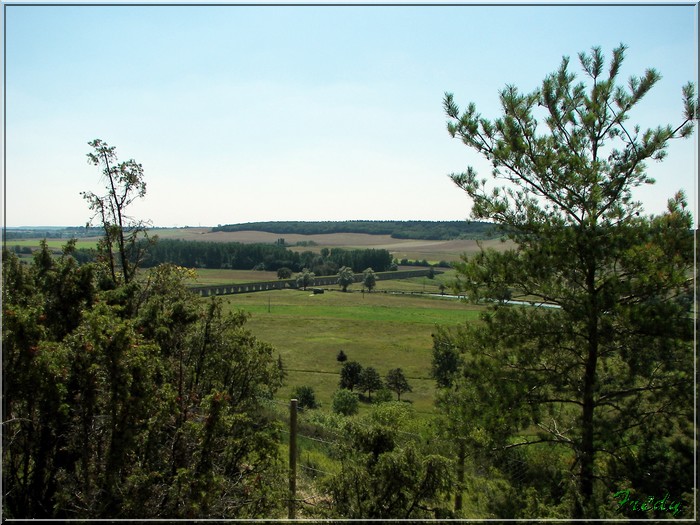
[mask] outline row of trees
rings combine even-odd
[[[370,401],[372,393],[381,390],[385,388],[397,394],[397,400],[401,401],[401,395],[412,391],[410,386],[401,368],[392,369],[388,371],[383,382],[378,371],[373,367],[364,367],[359,363],[355,361],[349,361],[343,363],[340,374],[339,388],[353,392],[357,387],[361,393],[367,393]]]
[[[139,262],[140,267],[154,267],[160,264],[168,263],[191,268],[201,268],[280,271],[285,269],[295,273],[307,268],[317,275],[335,275],[341,267],[348,266],[356,272],[360,272],[369,267],[376,268],[378,272],[391,270],[393,262],[390,252],[383,249],[322,249],[320,254],[311,251],[299,252],[291,250],[280,244],[246,243],[223,243],[190,241],[174,239],[159,239],[157,243],[149,242],[145,237],[144,230],[139,229],[132,234],[141,236],[139,242],[134,243],[126,255]],[[88,262],[95,259],[97,252],[93,250],[80,249],[73,255],[82,262]]]
[[[389,251],[384,249],[355,249],[334,248],[330,249],[321,249],[321,255],[323,264],[339,269],[346,266],[356,273],[362,272],[368,268],[373,268],[380,272],[392,270],[394,262]],[[313,272],[313,264],[309,267]],[[330,272],[331,275],[336,272]]]
[[[343,292],[347,292],[348,287],[356,281],[352,268],[344,266],[340,268],[337,275],[338,279],[338,283],[341,287]],[[316,274],[305,268],[296,276],[297,286],[305,291],[309,287],[314,285]],[[375,288],[378,277],[372,268],[368,268],[364,270],[361,281],[364,289],[366,289],[370,292]],[[287,275],[287,273],[281,274],[278,271],[278,276]]]
[[[68,240],[74,238],[99,236],[103,233],[101,228],[91,227],[64,227],[40,228],[4,227],[3,232],[4,240],[25,239],[64,239]]]
[[[232,232],[237,231],[261,231],[282,234],[293,234],[310,235],[344,233],[355,233],[377,235],[389,235],[394,238],[409,239],[446,240],[461,238],[468,239],[476,239],[489,238],[496,233],[494,225],[486,222],[448,221],[357,221],[288,221],[258,222],[217,226],[212,231]]]
[[[164,263],[169,263],[191,268],[233,269],[246,270],[257,268],[273,271],[283,267],[297,268],[302,264],[300,255],[280,245],[257,243],[235,243],[203,242],[172,239],[160,239],[158,243],[150,248],[143,264],[146,267],[152,267]]]

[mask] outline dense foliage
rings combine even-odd
[[[334,413],[350,416],[356,414],[359,409],[359,399],[357,394],[347,389],[341,388],[334,393],[332,400],[332,409]]]
[[[302,264],[300,254],[275,244],[252,243],[248,244],[232,242],[228,243],[191,241],[168,239],[161,239],[156,245],[150,248],[143,264],[147,267],[165,263],[169,263],[190,268],[201,268],[250,270],[261,265],[265,270],[274,271],[284,267],[299,271],[299,265]]]
[[[487,300],[493,304],[480,323],[436,335],[433,372],[441,387],[440,404],[449,421],[447,432],[469,448],[474,456],[494,450],[487,463],[497,469],[519,450],[524,469],[509,481],[521,491],[528,490],[533,507],[511,510],[509,517],[528,517],[529,512],[584,518],[606,517],[611,495],[623,487],[651,495],[661,490],[692,500],[693,474],[692,437],[693,418],[692,219],[682,192],[669,199],[667,212],[659,216],[646,216],[632,197],[632,188],[654,182],[645,172],[646,159],[662,160],[669,139],[690,136],[697,113],[694,86],[684,86],[685,115],[682,124],[643,131],[625,126],[630,112],[660,78],[653,68],[624,86],[617,83],[625,47],[616,48],[606,72],[600,48],[578,57],[588,81],[576,83],[567,60],[532,93],[521,94],[513,85],[501,91],[502,116],[493,122],[479,115],[473,103],[461,112],[449,93],[444,100],[449,132],[492,162],[494,179],[504,181],[504,186],[492,188],[472,170],[451,177],[473,200],[472,217],[478,220],[491,220],[503,225],[517,248],[505,251],[483,251],[457,265],[461,288],[475,301]],[[503,303],[511,295],[538,303],[548,303],[548,308],[523,308]],[[549,473],[543,476],[540,465],[547,465]],[[549,482],[534,483],[536,476]]]
[[[335,453],[341,460],[341,471],[324,481],[324,487],[332,498],[327,510],[328,516],[355,519],[405,519],[448,518],[453,517],[450,507],[450,492],[453,487],[453,466],[449,460],[436,452],[429,444],[411,439],[403,439],[407,436],[401,429],[403,420],[411,415],[408,409],[403,404],[385,403],[377,406],[366,416],[344,422],[340,430],[346,438]],[[338,390],[346,396],[354,396],[346,390]]]
[[[212,228],[212,231],[234,232],[239,231],[261,231],[282,234],[298,234],[307,235],[345,233],[357,233],[377,235],[389,235],[394,238],[405,239],[445,240],[456,239],[477,239],[488,238],[496,234],[494,225],[486,222],[446,221],[357,221],[326,221],[314,222],[294,221],[260,222],[224,225]]]
[[[347,249],[341,248],[325,249],[318,253],[310,251],[298,252],[277,244],[229,242],[231,243],[206,242],[166,239],[159,239],[157,243],[144,247],[144,255],[140,265],[144,267],[151,267],[166,263],[192,268],[232,269],[245,270],[259,269],[270,271],[286,269],[296,273],[307,267],[317,276],[335,275],[341,267],[346,266],[359,273],[370,267],[384,272],[391,269],[393,260],[389,251],[384,249]],[[93,250],[76,250],[76,258],[82,262],[95,260],[97,253]]]
[[[246,329],[244,313],[224,314],[220,302],[201,303],[184,286],[187,270],[168,265],[153,269],[144,280],[114,286],[107,266],[90,264],[79,266],[72,256],[73,243],[69,243],[61,257],[53,259],[44,243],[30,266],[20,264],[14,253],[3,252],[3,488],[3,510],[5,517],[26,518],[269,517],[280,507],[280,467],[275,426],[262,415],[260,403],[278,388],[282,379],[273,348],[255,339]]]

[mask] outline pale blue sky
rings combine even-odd
[[[647,66],[657,68],[664,77],[631,120],[647,127],[682,121],[681,85],[697,78],[697,7],[687,6],[357,6],[69,6],[5,5],[6,129],[6,225],[81,225],[90,215],[78,192],[101,190],[100,172],[85,161],[89,140],[100,138],[117,148],[120,159],[134,158],[144,166],[149,193],[133,212],[159,226],[210,225],[267,220],[412,219],[461,221],[469,215],[469,200],[446,176],[472,165],[487,176],[490,166],[446,132],[442,99],[445,91],[453,92],[461,107],[473,100],[484,117],[498,117],[498,91],[509,83],[529,92],[568,55],[578,74],[577,54],[599,44],[608,55],[621,41],[629,46],[621,78],[641,74]],[[696,138],[671,144],[667,161],[648,165],[658,184],[637,193],[649,212],[660,213],[669,197],[682,187],[694,201],[697,172]]]

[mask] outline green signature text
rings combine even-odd
[[[661,498],[657,498],[650,496],[647,498],[631,499],[630,494],[630,489],[623,489],[615,493],[612,497],[618,499],[618,510],[622,511],[625,507],[630,510],[641,512],[657,511],[670,512],[675,516],[681,511],[681,501],[674,501],[669,499],[669,494],[667,493]]]

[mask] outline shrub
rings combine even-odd
[[[300,386],[295,388],[292,392],[292,398],[297,399],[298,403],[298,407],[303,409],[307,408],[310,409],[314,409],[320,407],[315,397],[315,393],[312,387],[308,386]]]
[[[378,390],[375,395],[374,402],[375,404],[390,402],[394,399],[391,391],[385,387]]]
[[[357,394],[354,393],[346,389],[341,389],[336,391],[333,397],[332,404],[332,408],[333,412],[347,416],[353,415],[357,413],[359,408],[359,400]]]
[[[277,275],[278,279],[289,279],[292,277],[293,273],[291,269],[286,267],[282,267],[277,270]]]

